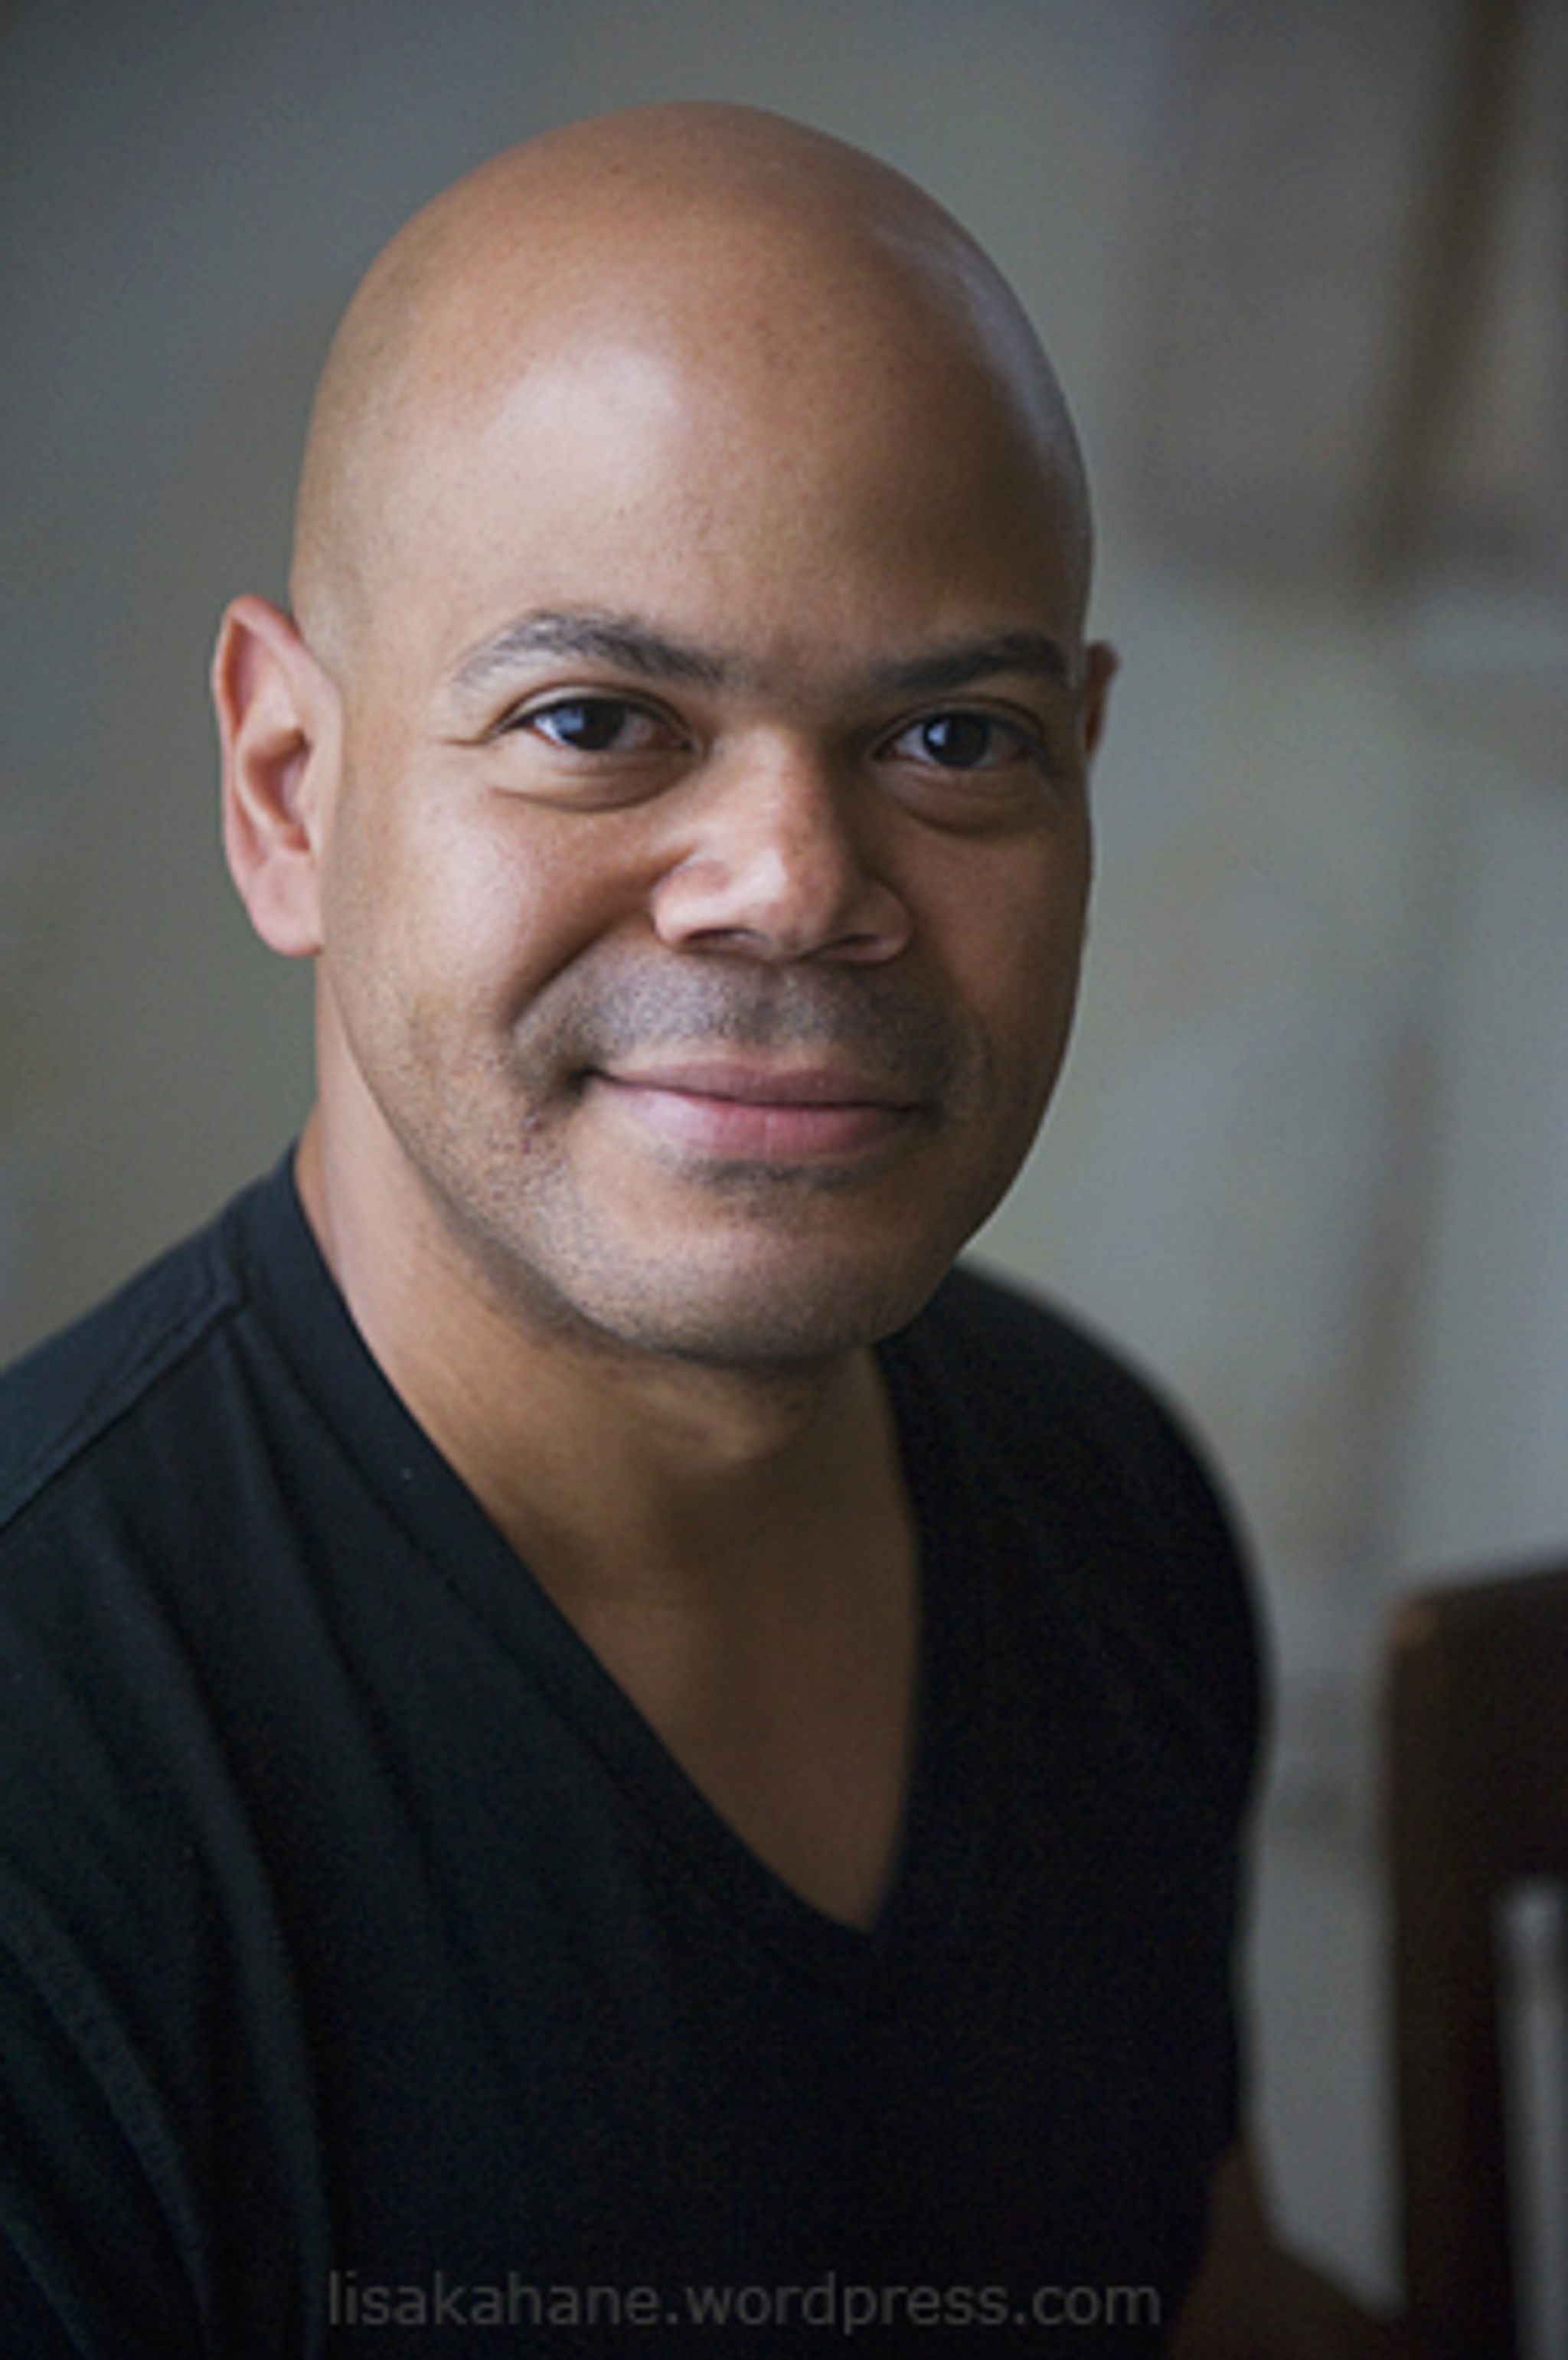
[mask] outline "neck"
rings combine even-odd
[[[900,1489],[890,1412],[869,1349],[782,1367],[716,1366],[621,1349],[517,1317],[462,1261],[430,1213],[421,1225],[367,1205],[335,1181],[313,1121],[301,1146],[297,1176],[308,1218],[362,1334],[394,1389],[517,1552],[558,1596],[663,1597],[698,1607],[711,1585],[728,1596],[768,1581],[781,1557],[840,1556],[869,1501]]]
[[[468,1284],[438,1238],[334,1201],[315,1131],[301,1149],[299,1185],[315,1232],[368,1345],[408,1406],[585,1643],[714,1808],[778,1876],[826,1913],[865,1927],[877,1915],[893,1869],[912,1746],[919,1632],[917,1546],[890,1406],[868,1349],[782,1371],[722,1368],[600,1349],[509,1317],[475,1275]]]

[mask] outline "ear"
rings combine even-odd
[[[212,667],[212,684],[223,752],[223,833],[230,872],[257,934],[271,948],[287,956],[311,956],[321,948],[320,867],[323,795],[338,750],[338,699],[334,685],[289,617],[258,596],[237,598],[224,613]]]
[[[1097,641],[1089,643],[1084,650],[1083,722],[1085,753],[1091,760],[1097,751],[1105,725],[1111,684],[1120,666],[1116,650],[1106,642]]]

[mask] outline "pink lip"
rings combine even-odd
[[[825,1068],[773,1068],[733,1061],[693,1061],[641,1070],[598,1072],[594,1076],[635,1120],[671,1144],[734,1159],[779,1163],[839,1157],[873,1148],[892,1136],[911,1109],[909,1100],[881,1083]]]

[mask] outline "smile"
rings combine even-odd
[[[883,1085],[823,1068],[784,1069],[727,1062],[664,1066],[651,1071],[596,1072],[591,1078],[633,1122],[670,1145],[701,1155],[774,1164],[833,1161],[870,1153],[894,1138],[915,1110],[911,1101]]]

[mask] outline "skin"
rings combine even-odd
[[[833,141],[742,109],[661,107],[554,135],[500,158],[437,201],[387,249],[352,306],[322,380],[300,494],[291,616],[247,597],[228,610],[214,665],[231,868],[264,940],[317,963],[320,1090],[298,1163],[305,1208],[362,1333],[413,1413],[709,1798],[776,1871],[831,1915],[869,1925],[896,1865],[920,1647],[912,1522],[872,1343],[912,1316],[1014,1176],[1051,1094],[1072,1024],[1091,865],[1086,781],[1114,661],[1083,634],[1090,541],[1082,470],[1060,390],[1013,298],[966,235],[908,182]],[[1246,2205],[1230,2204],[1221,2245],[1268,2252]],[[1253,2348],[1214,2340],[1199,2294],[1191,2352]]]
[[[906,1319],[1010,1179],[1041,1114],[1067,1037],[1089,864],[1082,766],[1106,664],[1081,648],[1080,497],[1062,463],[1066,428],[1041,361],[1017,392],[981,340],[1004,344],[977,298],[955,336],[946,279],[969,273],[997,311],[998,293],[925,201],[823,142],[801,142],[824,184],[809,209],[779,200],[778,132],[703,115],[712,163],[694,167],[681,120],[659,114],[622,126],[623,171],[604,173],[602,134],[527,148],[439,210],[350,327],[349,386],[388,366],[381,316],[395,301],[404,346],[367,446],[348,426],[365,399],[332,394],[323,435],[354,453],[347,499],[321,491],[324,462],[307,467],[296,602],[310,641],[338,649],[345,757],[322,884],[324,1120],[343,1065],[363,1076],[452,1236],[511,1319],[575,1343],[759,1368],[842,1353]],[[1027,630],[1058,658],[1058,677],[987,668],[998,760],[962,783],[883,745],[934,699],[883,683],[895,668]],[[901,1116],[800,1153],[807,1114],[700,1119],[714,1093],[659,1087],[699,1064],[741,1093],[779,1083]],[[648,707],[596,762],[509,720],[521,699],[631,690]],[[535,617],[604,617],[671,654],[647,666],[552,650],[495,655],[496,637]],[[623,180],[637,168],[685,176],[664,198],[670,254],[628,240]],[[430,921],[388,973],[383,911]],[[388,841],[387,781],[409,783],[402,842]],[[436,910],[415,880],[464,866]],[[898,249],[922,235],[934,249],[920,282]],[[321,563],[323,506],[349,558]],[[453,385],[444,365],[453,349],[476,355]],[[518,249],[518,211],[543,233]]]

